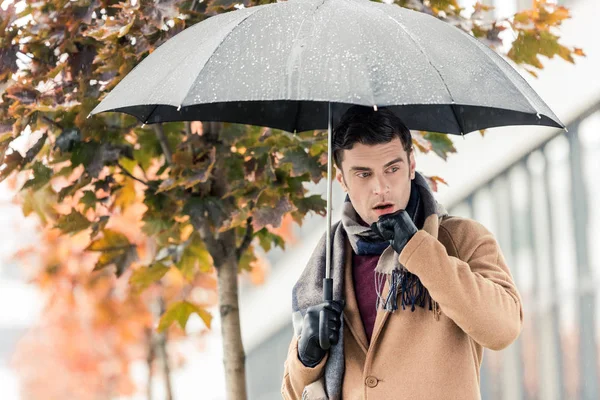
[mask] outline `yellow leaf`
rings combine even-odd
[[[148,287],[152,284],[160,280],[170,269],[160,262],[159,262],[146,267],[142,267],[135,270],[131,276],[129,282],[130,284],[138,289],[144,289]]]
[[[133,179],[126,177],[124,180],[123,185],[117,192],[115,198],[114,204],[122,210],[126,209],[128,207],[136,201],[136,197],[135,184]]]
[[[212,318],[211,314],[205,310],[187,301],[182,301],[171,304],[161,318],[159,324],[158,329],[159,333],[165,330],[175,322],[177,322],[184,331],[189,317],[192,313],[198,314],[208,328],[210,329]]]

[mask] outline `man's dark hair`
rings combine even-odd
[[[404,149],[409,156],[412,151],[412,140],[410,131],[399,118],[390,110],[384,107],[380,108],[376,111],[372,107],[356,106],[351,107],[345,112],[340,121],[333,131],[333,144],[332,148],[334,161],[336,166],[341,169],[341,164],[343,160],[343,150],[351,150],[356,143],[367,145],[374,145],[388,143],[397,137],[401,140]]]

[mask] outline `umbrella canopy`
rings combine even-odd
[[[327,128],[329,120],[329,103],[333,103],[333,124],[350,105],[387,106],[398,115],[409,129],[459,134],[496,126],[511,125],[543,125],[562,128],[563,124],[520,75],[500,56],[476,39],[458,29],[431,16],[396,6],[364,0],[291,0],[284,2],[252,7],[214,16],[183,31],[158,48],[131,71],[89,115],[112,110],[127,113],[146,123],[189,120],[222,121],[273,127],[291,132]]]

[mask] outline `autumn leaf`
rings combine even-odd
[[[197,271],[206,273],[211,271],[213,266],[213,260],[206,248],[200,236],[196,231],[190,237],[182,252],[180,259],[176,263],[177,268],[181,271],[182,275],[189,281],[193,279]]]
[[[58,220],[55,227],[61,230],[63,233],[74,234],[90,227],[92,223],[84,216],[76,210],[72,210],[70,214],[61,216]]]
[[[438,192],[438,183],[444,184],[444,185],[448,186],[447,182],[442,178],[438,176],[433,176],[429,177],[425,177],[429,185],[434,192]]]
[[[33,177],[26,182],[21,189],[30,189],[37,190],[49,183],[53,173],[52,169],[46,167],[42,162],[36,161],[33,165],[32,169],[33,171]]]
[[[445,134],[432,132],[428,132],[422,137],[431,143],[432,149],[438,156],[444,160],[448,159],[447,158],[448,154],[457,152],[450,138]]]
[[[133,179],[126,177],[124,181],[120,187],[116,192],[114,203],[115,206],[123,210],[136,202],[136,196],[135,183]]]
[[[182,329],[185,330],[189,316],[194,313],[198,314],[208,328],[210,329],[212,318],[211,314],[205,310],[187,301],[182,301],[171,304],[161,318],[158,327],[158,331],[162,332],[169,327],[176,321]]]
[[[165,264],[161,262],[157,262],[147,267],[141,267],[135,270],[129,279],[129,283],[138,290],[142,290],[147,288],[152,284],[160,280],[170,269],[169,267],[165,266]]]
[[[136,246],[131,244],[125,235],[111,230],[105,229],[103,232],[103,237],[92,242],[86,249],[89,251],[101,252],[101,255],[93,270],[96,271],[102,269],[109,265],[113,264],[116,266],[117,276],[119,277],[131,263],[137,260],[137,251]]]
[[[281,197],[272,204],[264,206],[254,211],[252,224],[255,231],[258,231],[267,225],[271,225],[274,227],[279,227],[281,223],[283,216],[287,213],[294,209],[289,200],[285,197]]]
[[[291,176],[297,176],[309,173],[313,181],[316,182],[322,177],[323,173],[322,166],[317,162],[315,158],[309,155],[308,153],[301,149],[294,149],[286,152],[283,158],[280,162],[282,165],[289,164],[291,165]]]
[[[36,157],[43,147],[48,136],[45,132],[32,147],[27,151],[23,162],[26,164],[34,160],[35,156]]]

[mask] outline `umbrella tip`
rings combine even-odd
[[[177,111],[180,111],[181,109],[181,105],[179,105],[177,109]]]
[[[92,115],[93,114],[89,113],[86,118],[87,119],[89,119]]]
[[[541,115],[538,113],[536,113],[537,118],[540,119],[541,119]]]
[[[566,133],[568,133],[569,132],[567,127],[565,127],[563,128]]]
[[[373,105],[374,111],[378,112],[376,111],[378,111],[377,105]]]
[[[141,127],[142,129],[145,128],[146,124],[144,122]]]

